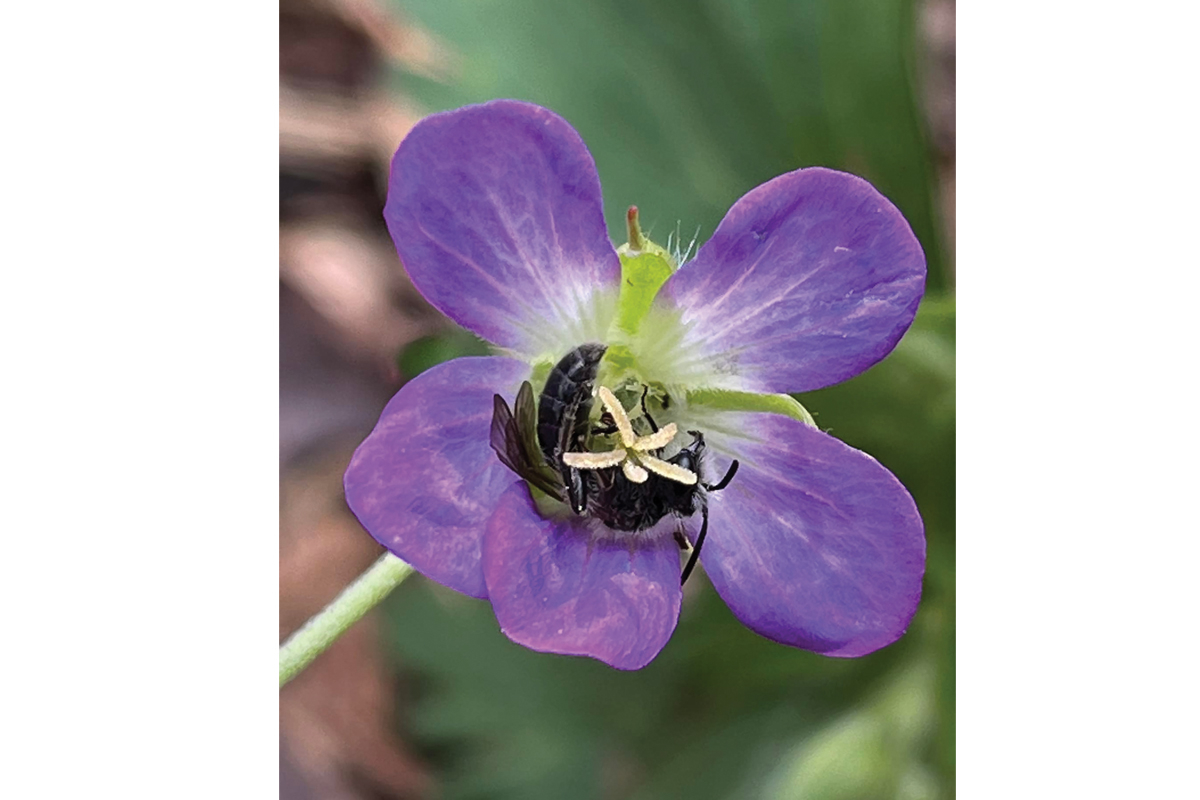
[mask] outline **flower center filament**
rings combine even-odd
[[[651,471],[664,478],[686,485],[695,485],[698,481],[697,474],[676,464],[669,463],[653,455],[651,451],[659,451],[672,442],[677,434],[676,423],[669,423],[655,432],[645,436],[636,436],[629,415],[609,387],[600,386],[597,391],[597,395],[612,418],[619,436],[620,446],[605,452],[567,452],[562,454],[562,460],[569,467],[584,470],[600,470],[620,466],[626,478],[633,483],[645,483]]]

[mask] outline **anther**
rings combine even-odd
[[[563,463],[570,467],[578,469],[606,469],[620,465],[626,478],[633,483],[644,483],[649,477],[649,470],[664,478],[686,485],[695,485],[698,481],[697,474],[687,469],[660,459],[650,454],[667,446],[677,434],[676,423],[669,423],[651,434],[639,437],[635,435],[627,412],[610,388],[600,386],[596,393],[614,422],[624,447],[607,452],[567,452],[562,455]]]
[[[562,461],[568,466],[579,469],[602,469],[616,466],[626,459],[626,450],[618,448],[612,451],[604,452],[567,452],[562,454]]]
[[[690,470],[643,453],[639,455],[639,462],[647,469],[654,472],[663,477],[687,485],[695,485],[698,481],[698,476]]]

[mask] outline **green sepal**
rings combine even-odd
[[[622,274],[617,309],[610,330],[609,340],[635,336],[649,311],[659,290],[674,271],[670,263],[656,252],[644,251],[636,255],[620,255]]]
[[[621,265],[621,283],[617,307],[609,332],[608,341],[618,343],[631,338],[637,334],[641,324],[650,310],[659,290],[678,267],[677,262],[666,249],[647,238],[642,232],[639,223],[637,206],[630,206],[627,215],[628,241],[616,249]]]
[[[625,243],[617,248],[618,255],[623,265],[628,260],[647,254],[655,255],[665,262],[670,273],[678,269],[678,263],[669,250],[647,238],[641,237],[640,247],[635,247],[630,243]]]
[[[531,373],[529,381],[532,385],[538,387],[538,395],[544,388],[550,373],[556,363],[556,359],[545,358],[541,358],[531,363]]]
[[[741,411],[775,413],[795,419],[813,428],[818,428],[810,412],[793,397],[785,394],[765,394],[719,389],[706,389],[689,390],[687,394],[688,406],[702,406],[716,410],[727,411]]]

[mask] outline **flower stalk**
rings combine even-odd
[[[280,688],[286,684],[304,669],[354,623],[380,602],[412,573],[413,567],[390,553],[386,553],[320,612],[311,618],[280,647]]]

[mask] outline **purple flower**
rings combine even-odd
[[[904,632],[917,608],[925,559],[923,525],[912,498],[896,478],[875,460],[818,430],[785,393],[819,389],[857,375],[887,355],[909,327],[924,289],[924,254],[901,213],[864,179],[822,168],[801,169],[773,179],[741,197],[693,259],[670,275],[637,326],[621,323],[622,262],[608,239],[594,160],[571,125],[545,108],[514,101],[498,101],[426,117],[403,141],[393,161],[385,217],[397,250],[415,286],[434,306],[508,355],[452,360],[423,373],[400,389],[354,456],[345,476],[346,500],[372,537],[431,579],[470,596],[489,599],[505,635],[538,651],[591,656],[620,669],[639,669],[659,654],[676,626],[681,604],[681,530],[694,544],[703,515],[667,512],[642,531],[608,526],[605,514],[644,513],[637,504],[676,495],[708,507],[709,528],[700,559],[714,588],[744,624],[771,640],[833,656],[860,656],[891,643]],[[616,434],[610,406],[586,397],[574,459],[605,462],[572,472],[591,494],[581,513],[529,486],[492,450],[495,394],[511,405],[527,380],[536,398],[558,360],[589,342],[608,348],[593,388],[610,388],[638,428]],[[711,492],[655,472],[655,458],[698,471],[699,485],[717,483],[736,458],[740,467],[726,488]],[[643,438],[674,423],[678,436],[662,447]],[[682,451],[698,440],[688,430],[703,437],[703,456],[690,461]],[[637,394],[651,398],[643,415]]]

